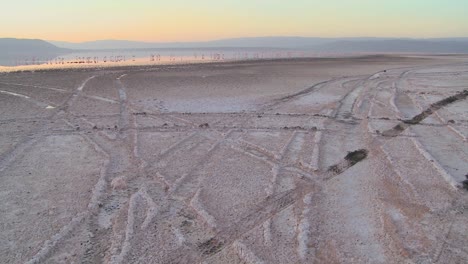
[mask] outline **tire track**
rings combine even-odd
[[[429,107],[419,114],[415,116],[411,119],[402,121],[391,129],[383,132],[382,135],[386,137],[395,137],[399,135],[405,131],[405,130],[411,126],[416,125],[431,115],[435,112],[446,106],[461,100],[465,100],[468,95],[468,90],[463,90],[465,91],[459,92],[455,95],[448,97],[430,105]]]
[[[53,109],[56,107],[46,103],[42,102],[32,98],[26,95],[20,94],[2,90],[0,90],[0,93],[12,96],[21,98],[36,105],[41,108],[49,109]]]
[[[220,231],[213,237],[197,245],[187,245],[184,250],[186,253],[182,254],[178,251],[172,253],[170,257],[163,262],[166,263],[202,262],[219,253],[225,248],[232,246],[235,242],[239,240],[247,233],[271,219],[276,215],[294,204],[305,197],[304,196],[311,193],[320,194],[322,189],[321,185],[330,179],[326,172],[323,177],[318,177],[315,179],[300,177],[304,183],[299,185],[294,189],[274,194],[262,202],[253,207],[251,211],[244,216],[240,217],[238,221],[233,223],[227,228]],[[349,168],[366,158],[367,155],[359,160],[349,158],[355,155],[348,155],[342,163],[353,163],[333,176],[337,176],[343,173]],[[305,228],[302,232],[306,232]]]
[[[38,141],[41,136],[35,137],[25,136],[14,148],[7,152],[0,155],[0,172],[5,170],[10,164],[16,160],[18,156],[19,156],[36,142]],[[51,110],[55,111],[48,118],[44,119],[44,123],[34,130],[28,134],[35,135],[40,135],[45,133],[48,127],[48,123],[60,117],[63,111],[73,104],[77,97],[79,93],[75,92],[83,88],[79,87],[84,87],[88,81],[95,77],[93,76],[83,81],[83,82],[70,97],[61,105]]]

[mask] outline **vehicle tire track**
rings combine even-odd
[[[61,105],[51,110],[53,111],[49,117],[43,120],[44,122],[35,129],[27,134],[29,135],[24,137],[16,144],[14,148],[7,152],[0,155],[0,172],[5,170],[13,162],[26,150],[30,148],[35,142],[39,141],[40,137],[34,137],[28,136],[31,135],[39,135],[44,134],[48,127],[48,124],[52,121],[61,118],[62,112],[72,105],[79,93],[87,83],[91,79],[95,77],[95,75],[84,80],[81,85],[77,88],[75,92],[69,96],[65,102]]]

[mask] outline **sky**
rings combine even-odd
[[[107,39],[120,39],[157,42],[182,41],[198,41],[242,37],[272,36],[349,37],[407,37],[418,38],[441,37],[468,37],[468,0],[275,0],[47,0],[0,0],[0,37],[31,38],[62,41],[78,42]]]

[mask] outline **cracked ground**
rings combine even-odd
[[[468,172],[468,91],[468,58],[451,56],[400,57],[396,56],[369,56],[357,58],[307,59],[93,69],[79,69],[0,73],[0,263],[466,263],[468,259],[468,194],[463,183]]]

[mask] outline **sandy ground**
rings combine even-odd
[[[468,104],[466,97],[468,86],[468,58],[452,56],[412,57],[370,56],[361,58],[313,59],[192,65],[148,66],[107,69],[56,70],[0,74],[0,263],[468,263],[468,192],[462,184],[468,171]]]

